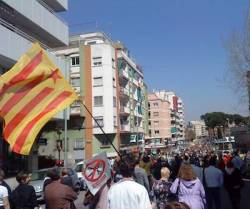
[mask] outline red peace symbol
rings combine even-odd
[[[85,169],[84,171],[84,175],[86,179],[87,180],[92,182],[96,181],[101,178],[104,173],[106,165],[104,160],[98,159],[96,160],[95,160],[87,164]]]

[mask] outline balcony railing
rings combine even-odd
[[[123,95],[129,96],[129,90],[125,88],[120,88],[120,93]]]
[[[129,132],[130,130],[130,125],[129,124],[125,125],[121,124],[121,131]]]
[[[127,71],[123,69],[120,69],[119,72],[119,76],[124,78],[129,79],[129,75]]]
[[[80,114],[81,110],[81,107],[79,106],[74,106],[76,107],[71,107],[70,110],[70,114],[75,115],[76,114]]]
[[[120,113],[123,114],[130,114],[130,109],[128,107],[122,106],[120,108]]]

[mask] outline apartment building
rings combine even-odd
[[[171,112],[170,108],[170,104],[168,101],[164,100],[159,97],[154,93],[148,95],[149,118],[149,133],[147,137],[146,138],[146,148],[151,149],[155,149],[166,148],[166,145],[168,141],[171,137],[171,118],[170,116]]]
[[[139,147],[143,142],[147,122],[145,122],[147,113],[147,108],[145,95],[146,93],[146,86],[143,79],[143,71],[135,61],[130,57],[128,49],[120,42],[114,42],[107,36],[103,33],[97,32],[83,34],[71,37],[69,46],[59,48],[54,52],[58,55],[69,57],[71,61],[70,76],[72,85],[83,99],[87,108],[95,118],[97,122],[103,129],[109,138],[118,149],[127,149],[133,145]],[[114,151],[109,142],[103,134],[101,130],[92,118],[86,109],[76,102],[71,108],[71,115],[78,116],[84,118],[84,122],[82,126],[85,144],[85,157],[88,158],[97,153],[105,151],[112,155]]]
[[[198,121],[190,121],[189,123],[189,127],[191,127],[195,134],[195,138],[197,139],[208,136],[208,132],[206,128],[205,122],[204,121],[200,121],[196,120]]]
[[[171,137],[172,141],[184,140],[185,138],[185,130],[184,111],[184,105],[182,99],[175,94],[174,92],[163,90],[159,91],[154,91],[155,94],[160,98],[169,102],[170,103],[170,107],[171,115],[170,113],[171,121]]]
[[[58,17],[56,13],[59,12],[68,10],[68,0],[52,0],[54,1],[46,0],[19,0],[15,1],[11,0],[0,0],[0,34],[1,38],[0,51],[0,74],[4,73],[13,66],[20,56],[30,48],[32,42],[39,42],[45,49],[49,50],[50,48],[64,46],[68,45],[68,25]],[[8,144],[2,139],[2,135],[1,133],[0,146],[0,167],[2,167],[8,172],[14,172],[15,169],[29,169],[37,166],[37,149],[33,149],[28,161],[24,158],[14,154],[9,151]],[[50,53],[49,55],[57,66],[64,72],[66,72],[67,62],[63,59],[57,57]],[[61,119],[64,117],[60,113],[56,118]]]

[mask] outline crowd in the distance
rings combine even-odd
[[[188,149],[181,155],[176,155],[172,158],[160,152],[156,155],[150,155],[149,153],[139,154],[127,154],[122,155],[116,159],[112,168],[112,178],[107,181],[97,193],[93,196],[89,190],[84,195],[84,207],[90,209],[222,209],[220,188],[224,187],[228,193],[233,209],[240,209],[241,190],[244,185],[241,174],[244,163],[236,151],[233,155],[226,155],[217,157],[214,153],[205,149],[202,151]],[[67,169],[60,170],[55,168],[50,170],[44,182],[44,189],[46,209],[75,209],[74,200],[77,199],[79,188],[75,188],[72,183],[72,179],[68,176]],[[29,185],[30,176],[22,171],[15,177],[19,184],[12,192],[4,180],[4,173],[0,169],[0,209],[38,209],[39,207],[36,199],[36,195],[33,187]]]

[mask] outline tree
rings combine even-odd
[[[208,129],[208,130],[212,130],[213,136],[215,136],[215,129],[217,129],[217,137],[220,138],[224,135],[226,127],[227,129],[229,125],[229,124],[242,125],[246,125],[250,124],[250,117],[244,117],[238,114],[228,114],[221,112],[213,112],[209,113],[206,113],[200,117],[205,123]]]
[[[236,94],[237,93],[240,97],[240,98],[243,102],[247,102],[249,98],[248,91],[250,80],[250,11],[247,11],[243,28],[243,30],[239,32],[234,32],[229,39],[228,43],[229,61],[229,78],[230,86],[232,86]]]

